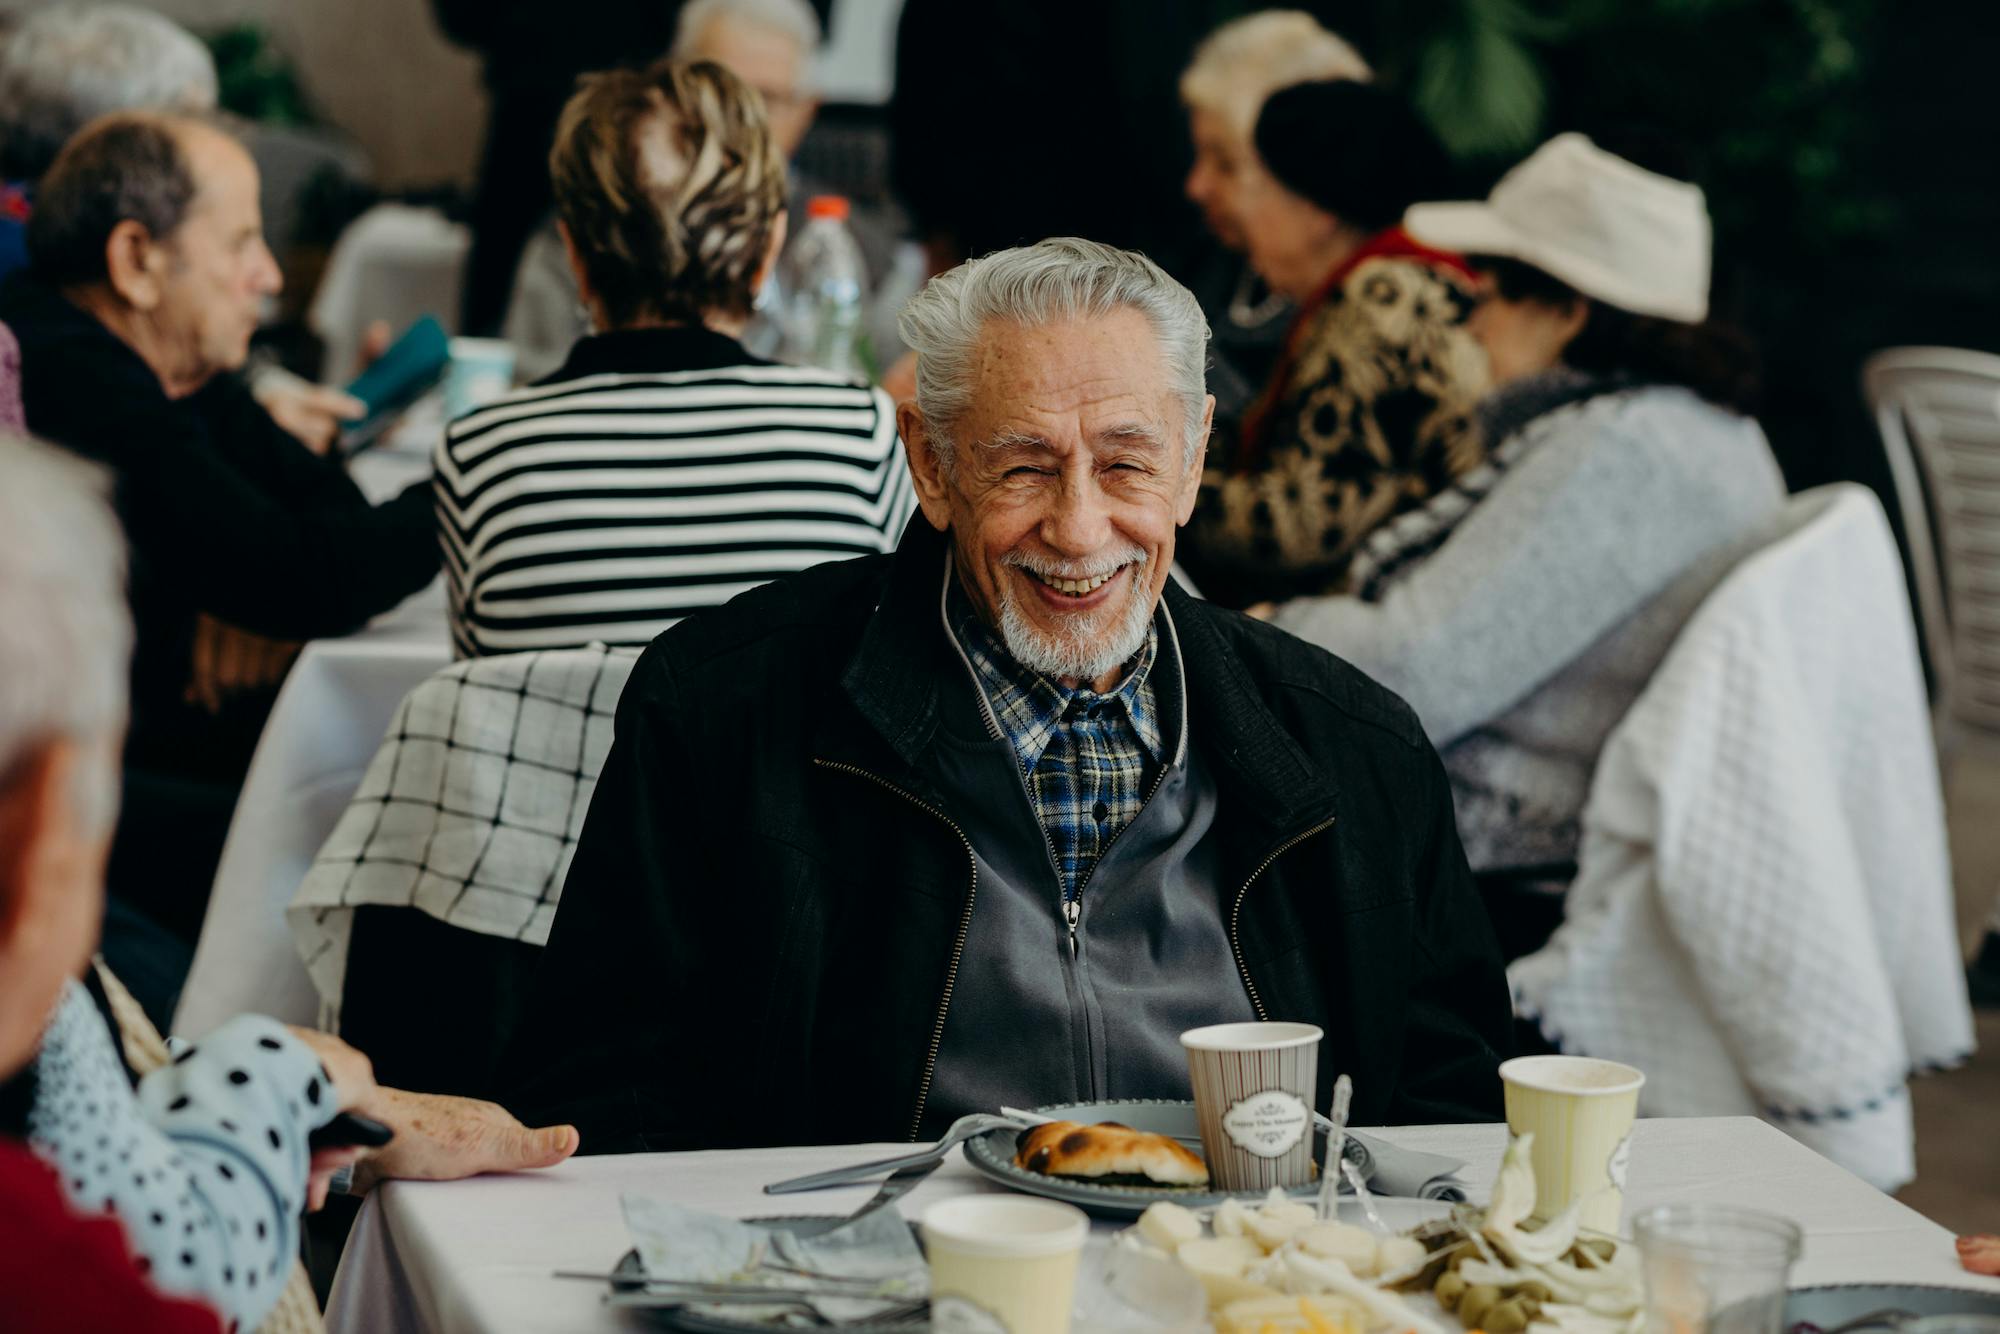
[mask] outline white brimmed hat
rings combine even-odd
[[[1463,254],[1487,254],[1515,259],[1534,266],[1586,296],[1632,313],[1697,324],[1707,316],[1713,234],[1702,190],[1695,185],[1651,172],[1601,149],[1583,134],[1565,133],[1552,139],[1501,178],[1486,201],[1415,204],[1406,212],[1405,228],[1422,243]]]

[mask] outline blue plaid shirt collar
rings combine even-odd
[[[954,574],[948,574],[945,598],[945,620],[972,667],[995,724],[1017,752],[1024,775],[1034,772],[1065,714],[1112,707],[1124,713],[1148,757],[1156,764],[1165,762],[1165,740],[1151,671],[1160,656],[1158,624],[1149,627],[1146,640],[1113,690],[1101,694],[1082,684],[1072,690],[1019,664],[977,614]]]

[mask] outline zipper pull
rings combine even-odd
[[[1070,948],[1073,960],[1078,956],[1078,943],[1077,932],[1081,909],[1080,895],[1066,900],[1064,907],[1064,916],[1068,926]]]

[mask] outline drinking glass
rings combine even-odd
[[[1647,1334],[1779,1334],[1788,1276],[1802,1249],[1802,1229],[1786,1218],[1756,1210],[1713,1204],[1668,1204],[1651,1209],[1635,1220],[1634,1235],[1641,1254],[1646,1286]]]

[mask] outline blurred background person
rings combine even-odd
[[[649,60],[668,45],[676,21],[678,0],[631,3],[626,0],[583,0],[554,15],[542,0],[431,0],[438,26],[451,41],[480,54],[488,103],[484,139],[470,205],[472,244],[462,289],[461,332],[483,336],[498,332],[523,246],[551,207],[547,157],[558,116],[581,73]]]
[[[760,288],[786,237],[784,161],[761,99],[746,81],[717,63],[672,59],[641,72],[591,74],[564,111],[551,161],[567,263],[593,328],[552,376],[453,423],[437,455],[436,492],[456,648],[461,656],[603,643],[642,646],[684,616],[770,579],[823,561],[892,550],[914,502],[887,395],[829,372],[772,365],[739,342]]]
[[[789,165],[811,127],[818,105],[810,77],[822,36],[820,17],[806,0],[693,0],[682,7],[671,55],[682,60],[710,60],[730,70],[760,95],[780,156],[787,164],[787,236],[796,240],[807,219],[807,202],[829,190]],[[516,349],[516,379],[533,382],[560,366],[574,342],[591,331],[552,211],[526,245],[508,304],[503,333]],[[893,267],[898,236],[895,223],[876,210],[851,208],[844,220],[860,246],[871,288],[878,289]],[[745,346],[759,356],[796,360],[783,345],[783,330],[775,308],[786,298],[779,266],[769,272],[741,337]]]
[[[1351,569],[1357,596],[1303,598],[1265,612],[1278,625],[1338,653],[1402,696],[1419,714],[1453,781],[1460,832],[1509,959],[1538,949],[1562,919],[1561,891],[1575,875],[1580,819],[1600,751],[1709,589],[1782,505],[1785,487],[1754,413],[1758,381],[1744,336],[1708,320],[1712,229],[1702,190],[1567,134],[1552,140],[1501,180],[1486,202],[1418,205],[1407,217],[1413,236],[1465,254],[1480,278],[1481,302],[1469,325],[1491,363],[1493,388],[1477,409],[1494,449],[1489,462],[1370,538]]]
[[[122,545],[103,473],[55,449],[0,433],[0,695],[0,1187],[6,1246],[0,1270],[0,1326],[10,1329],[221,1329],[217,1310],[235,1327],[254,1328],[278,1300],[295,1262],[301,1211],[319,1206],[336,1170],[356,1163],[357,1150],[312,1150],[307,1135],[350,1107],[391,1126],[397,1139],[358,1170],[362,1187],[385,1177],[436,1179],[552,1165],[577,1146],[573,1128],[530,1131],[492,1105],[377,1087],[366,1059],[339,1040],[255,1016],[233,1018],[168,1060],[167,1050],[114,978],[87,963],[97,935],[107,845],[117,808],[117,757],[126,709],[125,671],[132,635],[123,600]],[[159,1290],[200,1300],[211,1312],[149,1294],[145,1274]],[[144,1051],[149,1064],[128,1070],[128,1053]]]
[[[98,1334],[135,1329],[214,1334],[223,1327],[214,1310],[196,1301],[165,1296],[140,1272],[124,1229],[108,1215],[72,1205],[57,1174],[27,1143],[26,1111],[32,1097],[16,1085],[34,1059],[44,1027],[93,949],[101,903],[96,897],[115,805],[115,754],[127,700],[122,668],[130,641],[122,610],[115,524],[82,464],[8,437],[0,441],[0,624],[0,900],[0,1092],[0,1159],[0,1325],[10,1329],[66,1329]]]
[[[198,112],[216,107],[218,73],[207,49],[196,37],[156,12],[130,5],[53,6],[30,13],[0,43],[0,279],[27,265],[26,227],[37,185],[65,143],[87,122],[113,111],[152,109]]]
[[[1183,183],[1187,198],[1198,206],[1213,244],[1197,246],[1177,274],[1202,303],[1213,331],[1209,384],[1223,421],[1240,417],[1268,376],[1297,310],[1293,299],[1269,286],[1243,255],[1242,201],[1268,193],[1267,171],[1257,153],[1252,136],[1265,99],[1275,90],[1308,81],[1372,78],[1370,68],[1354,48],[1302,10],[1266,10],[1226,23],[1202,41],[1180,80],[1180,94],[1187,113],[1195,160]]]
[[[207,47],[192,34],[156,12],[129,4],[55,5],[29,13],[0,43],[0,280],[28,264],[26,237],[37,185],[65,143],[87,123],[104,114],[124,110],[213,111],[218,101],[218,71]],[[290,378],[263,376],[252,381],[252,392],[282,426],[320,453],[326,451],[342,423],[359,415],[361,407],[346,395]]]
[[[1267,284],[1299,307],[1283,349],[1258,400],[1212,451],[1182,559],[1205,595],[1232,606],[1336,588],[1355,549],[1376,526],[1428,499],[1481,460],[1485,445],[1470,408],[1487,383],[1484,359],[1464,323],[1473,303],[1470,274],[1459,257],[1414,241],[1399,224],[1408,205],[1441,191],[1450,177],[1443,148],[1399,95],[1377,85],[1343,79],[1294,85],[1269,95],[1257,119],[1253,145],[1264,169],[1241,180],[1234,210],[1249,261]]]
[[[230,372],[242,365],[264,301],[282,281],[260,232],[257,171],[243,147],[208,121],[163,113],[117,113],[73,137],[44,178],[28,233],[32,267],[0,286],[0,316],[20,343],[22,400],[29,429],[110,469],[132,550],[130,595],[136,627],[124,807],[109,876],[115,905],[136,910],[191,948],[239,787],[271,700],[272,674],[255,674],[249,689],[224,701],[198,669],[217,625],[283,641],[349,632],[433,579],[439,561],[424,484],[383,506],[371,506],[337,463],[317,457],[279,427]],[[134,958],[116,918],[106,948],[159,1022],[165,1020],[187,961],[168,939],[154,939]]]
[[[904,0],[897,30],[893,100],[889,109],[892,181],[937,274],[970,257],[1055,236],[1080,236],[1153,254],[1178,255],[1200,231],[1180,188],[1189,166],[1175,85],[1199,39],[1244,8],[1233,0],[1114,0],[1016,0],[980,6],[957,0]]]

